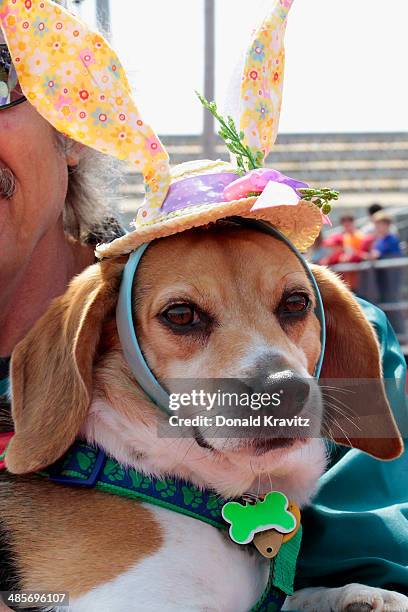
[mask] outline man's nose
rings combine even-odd
[[[288,369],[280,371],[267,372],[251,379],[249,385],[253,393],[257,393],[268,394],[270,398],[270,404],[265,406],[265,410],[273,412],[274,417],[291,417],[299,414],[304,406],[310,394],[310,386],[308,381],[292,370]]]

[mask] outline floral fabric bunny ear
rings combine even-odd
[[[236,128],[232,118],[224,119],[218,115],[215,103],[201,100],[220,122],[220,133],[235,158],[233,165],[218,161],[198,160],[174,168],[170,174],[168,155],[152,128],[144,122],[132,98],[129,82],[116,54],[101,35],[91,30],[76,17],[51,0],[0,0],[0,29],[5,38],[23,94],[44,118],[59,131],[79,142],[105,153],[130,162],[144,175],[146,194],[134,224],[135,230],[107,245],[99,245],[95,253],[101,258],[122,255],[149,241],[234,216],[264,220],[278,229],[302,251],[313,243],[330,208],[329,201],[337,199],[338,193],[329,189],[311,189],[304,183],[286,176],[276,170],[261,167],[276,137],[281,102],[284,61],[283,41],[287,14],[293,0],[275,0],[271,13],[254,34],[246,59],[241,91],[240,127]]]
[[[12,57],[22,91],[29,101],[44,118],[59,131],[81,143],[122,160],[129,160],[144,176],[147,201],[153,210],[160,208],[170,185],[169,157],[160,141],[150,126],[144,122],[133,100],[129,82],[117,55],[101,35],[91,30],[75,16],[50,0],[0,0],[0,25]]]
[[[275,140],[277,134],[282,96],[284,64],[284,49],[283,42],[286,26],[286,19],[293,0],[272,0],[273,4],[269,15],[253,35],[246,55],[240,94],[240,123],[237,127],[232,117],[224,117],[219,114],[216,104],[197,94],[204,106],[214,115],[220,125],[219,134],[232,154],[232,164],[219,161],[199,160],[185,163],[172,169],[172,180],[168,193],[161,206],[153,209],[147,199],[140,208],[133,223],[135,230],[109,244],[99,245],[95,251],[99,258],[114,257],[128,253],[152,240],[216,222],[221,219],[234,216],[265,221],[279,230],[301,251],[306,251],[313,243],[321,230],[322,224],[328,222],[327,215],[330,211],[330,202],[338,198],[338,191],[327,188],[311,188],[305,183],[287,176],[275,169],[263,167],[264,160]]]
[[[284,38],[288,13],[292,4],[293,0],[276,0],[271,13],[254,33],[251,43],[246,55],[245,64],[242,78],[240,100],[240,130],[244,133],[243,141],[252,151],[263,153],[258,158],[261,162],[265,159],[274,143],[277,136],[282,99],[285,58]]]

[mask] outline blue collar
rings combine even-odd
[[[132,292],[135,275],[139,264],[150,243],[145,243],[130,255],[123,273],[116,313],[117,326],[122,349],[127,363],[139,385],[150,399],[165,412],[169,414],[169,397],[167,392],[156,379],[142,353],[135,331],[132,308]],[[321,327],[321,353],[314,372],[315,379],[319,377],[324,356],[326,337],[326,330],[324,308],[320,292],[315,278],[308,264],[302,255],[286,237],[276,229],[263,221],[232,217],[231,220],[239,224],[268,234],[284,243],[296,256],[302,265],[313,287],[316,298],[316,307],[315,312]]]

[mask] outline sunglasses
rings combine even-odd
[[[24,102],[26,98],[23,93],[20,86],[15,68],[12,61],[10,53],[6,44],[0,43],[0,110],[14,106]]]

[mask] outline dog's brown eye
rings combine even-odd
[[[296,292],[284,297],[279,307],[279,313],[284,316],[297,315],[301,315],[307,312],[310,304],[310,299],[308,295],[300,292]]]
[[[193,303],[183,302],[178,302],[166,307],[159,315],[159,321],[173,332],[179,335],[188,335],[197,333],[202,335],[210,333],[213,323],[213,319]]]
[[[185,326],[191,326],[194,322],[199,320],[196,312],[193,306],[188,304],[176,304],[167,309],[163,314],[165,320],[174,325],[182,327]]]

